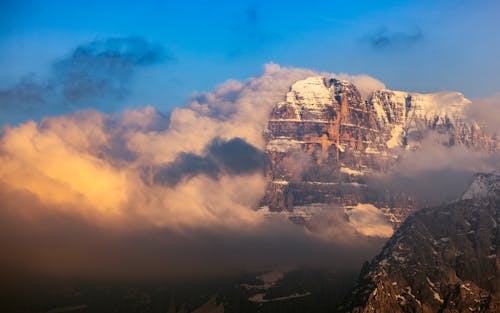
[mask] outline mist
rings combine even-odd
[[[388,173],[376,173],[367,177],[367,182],[370,187],[382,194],[386,191],[397,192],[415,196],[418,208],[434,206],[458,200],[472,182],[474,174],[482,172],[492,172],[500,167],[500,156],[496,153],[479,149],[470,148],[464,145],[446,145],[448,137],[431,131],[423,139],[417,149],[399,151],[397,162],[389,168]]]

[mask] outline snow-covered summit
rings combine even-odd
[[[466,192],[462,195],[461,200],[474,199],[485,199],[500,196],[500,171],[495,171],[495,172],[487,174],[484,173],[476,174],[475,178]]]
[[[377,117],[382,124],[397,122],[402,122],[409,125],[415,119],[420,119],[445,123],[446,121],[455,122],[460,121],[464,116],[464,109],[472,102],[458,92],[441,92],[425,94],[384,89],[384,90],[375,91],[370,99]]]
[[[359,93],[353,84],[345,80],[340,80],[333,78],[329,78],[321,76],[312,76],[305,79],[295,82],[285,96],[285,100],[277,104],[275,110],[282,110],[287,113],[280,117],[281,119],[292,120],[319,120],[324,119],[325,111],[332,111],[333,107],[336,103],[335,97],[344,90],[354,90],[358,95]]]
[[[466,119],[464,109],[471,103],[462,94],[455,92],[445,92],[425,94],[384,89],[374,91],[370,97],[362,97],[355,82],[325,75],[309,77],[295,82],[284,96],[272,109],[266,132],[266,149],[270,166],[268,174],[272,178],[263,201],[264,205],[275,211],[293,211],[294,207],[315,204],[326,204],[341,207],[354,207],[360,203],[365,203],[369,192],[364,176],[388,171],[405,151],[417,150],[430,134],[439,134],[439,144],[451,146],[458,145],[481,151],[497,151],[497,142]],[[384,214],[397,225],[418,206],[418,196],[395,192],[377,196],[376,207],[385,208]]]
[[[297,81],[291,86],[283,101],[277,104],[278,108],[288,107],[294,114],[288,115],[286,119],[301,120],[301,111],[306,110],[318,113],[333,104],[344,91],[348,98],[355,98],[353,102],[371,107],[380,125],[395,124],[410,124],[415,118],[434,122],[438,124],[453,123],[463,119],[465,108],[472,102],[458,92],[439,92],[426,94],[385,89],[374,91],[367,101],[362,99],[356,85],[352,82],[331,77],[319,76],[313,76]],[[353,101],[349,101],[351,105]]]
[[[307,78],[303,80],[298,81],[291,86],[290,91],[286,94],[286,99],[288,102],[297,103],[299,100],[304,106],[313,108],[319,105],[324,105],[332,102],[333,97],[331,92],[324,82],[324,78],[320,76],[313,76]]]

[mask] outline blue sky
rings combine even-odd
[[[264,63],[274,62],[284,66],[303,67],[321,71],[371,75],[383,81],[388,88],[425,92],[441,90],[459,90],[469,98],[490,96],[500,91],[498,75],[500,71],[499,1],[316,1],[309,3],[302,1],[45,1],[1,0],[0,8],[0,94],[29,76],[41,82],[57,74],[53,64],[69,57],[78,47],[94,41],[133,36],[162,47],[165,56],[160,60],[134,70],[126,82],[131,87],[126,96],[95,106],[100,110],[108,111],[151,104],[164,111],[183,104],[195,92],[206,91],[228,79],[241,79],[261,74]],[[62,109],[54,107],[39,111],[33,110],[17,114],[4,114],[1,123],[15,123],[44,114],[60,114]],[[94,107],[90,100],[85,106]]]

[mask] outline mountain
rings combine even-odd
[[[341,310],[345,312],[500,312],[500,279],[498,275],[500,267],[499,249],[500,237],[498,226],[500,222],[500,172],[490,174],[480,174],[476,176],[470,187],[458,201],[443,206],[419,210],[408,218],[386,244],[381,253],[370,263],[365,266],[356,285]]]
[[[384,218],[396,227],[412,212],[416,209],[420,200],[415,195],[387,190],[383,193],[373,190],[366,182],[367,176],[376,173],[384,173],[394,165],[402,152],[419,149],[422,140],[432,131],[445,139],[443,145],[463,145],[476,150],[497,151],[499,146],[495,139],[482,132],[479,126],[465,117],[465,111],[470,102],[462,94],[454,92],[444,92],[432,94],[422,94],[388,90],[377,90],[366,99],[362,97],[357,87],[349,81],[319,76],[314,76],[296,82],[290,88],[283,101],[277,103],[273,108],[266,132],[268,163],[267,173],[270,183],[261,205],[273,212],[287,212],[294,221],[305,222],[318,210],[337,208],[345,211],[347,218],[361,208],[377,209]]]

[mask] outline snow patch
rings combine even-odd
[[[267,147],[266,147],[268,151],[283,152],[283,153],[288,151],[292,149],[301,148],[301,144],[305,142],[296,140],[290,139],[274,139],[268,142]]]
[[[371,147],[367,147],[365,150],[365,153],[370,154],[380,154],[380,151],[375,149]]]
[[[263,281],[265,285],[274,285],[283,278],[285,273],[289,271],[287,270],[273,270],[273,271],[265,273],[257,277],[259,279]]]
[[[249,298],[249,301],[260,303],[270,302],[281,301],[291,299],[304,297],[312,294],[310,293],[312,292],[306,292],[304,293],[296,293],[286,296],[278,297],[270,299],[264,299],[265,294],[261,293],[255,295]]]
[[[289,185],[289,182],[285,180],[273,180],[272,182],[273,184],[284,185]]]
[[[441,297],[440,294],[435,290],[437,289],[434,283],[427,277],[426,278],[426,279],[429,285],[430,285],[430,289],[433,294],[433,298],[437,301],[441,303],[441,304],[445,302],[444,301]]]
[[[216,301],[217,295],[212,295],[207,302],[192,312],[193,313],[223,313],[224,311],[224,305],[222,304],[217,305]]]
[[[477,199],[482,199],[490,197],[495,195],[500,189],[500,173],[499,171],[489,174],[478,174],[473,181],[467,191],[463,194],[461,198],[462,200]]]
[[[279,269],[266,272],[255,278],[259,279],[264,283],[256,285],[248,284],[242,284],[239,286],[241,286],[249,290],[251,289],[266,290],[267,290],[275,286],[277,282],[278,282],[283,279],[284,275],[292,269],[290,268],[286,268],[288,269]]]
[[[298,104],[299,101],[302,108],[310,110],[322,110],[326,105],[331,105],[334,101],[331,91],[327,87],[324,82],[324,78],[321,76],[314,76],[298,81],[291,86],[291,90],[286,94],[286,102],[293,104]]]
[[[386,142],[387,147],[389,148],[393,148],[398,147],[402,145],[402,141],[403,127],[400,125],[395,125],[391,131],[391,139]]]
[[[365,174],[361,171],[348,168],[344,167],[341,167],[340,170],[340,172],[345,173],[349,175],[356,176],[361,176]]]

